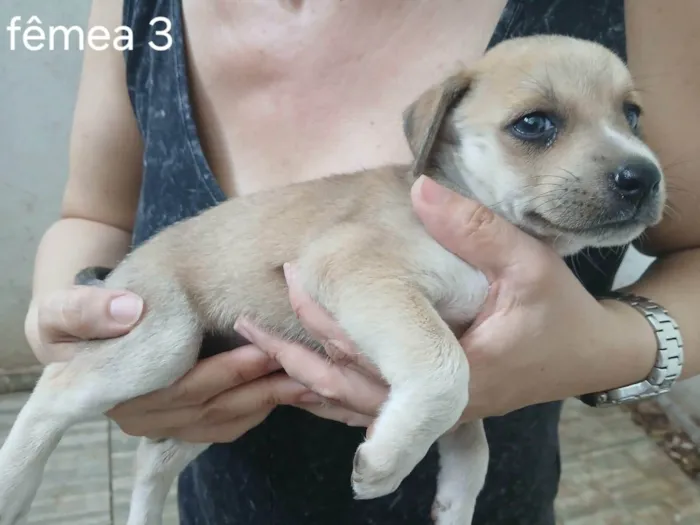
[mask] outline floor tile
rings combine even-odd
[[[565,404],[561,426],[562,460],[562,480],[557,501],[558,525],[700,525],[700,486],[683,473],[640,427],[633,423],[629,413],[616,409],[592,409],[575,400]],[[73,427],[66,435],[47,465],[46,474],[30,514],[29,525],[124,525],[127,519],[133,479],[135,451],[139,440],[124,434],[117,427],[101,418]],[[19,410],[27,398],[26,394],[0,395],[0,439],[4,440]],[[176,485],[171,488],[163,525],[177,525]],[[112,474],[111,495],[114,523],[110,523],[110,469]]]
[[[103,419],[96,420],[76,425],[68,431],[47,463],[44,477],[29,515],[29,525],[110,525],[109,512],[109,481],[107,435],[107,421]],[[4,441],[20,409],[27,399],[28,394],[9,394],[0,396],[0,441]]]
[[[673,462],[631,419],[629,413],[615,408],[603,410],[589,408],[574,400],[566,404],[561,429],[563,474],[557,505],[559,525],[672,525],[677,523],[700,524],[700,486],[683,473]]]

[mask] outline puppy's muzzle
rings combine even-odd
[[[643,207],[646,203],[657,199],[662,176],[658,167],[648,159],[640,158],[633,158],[624,163],[609,175],[612,191],[619,200],[622,207],[630,207],[636,209]]]

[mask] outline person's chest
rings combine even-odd
[[[183,0],[190,85],[199,132],[209,164],[226,195],[245,194],[284,184],[391,163],[410,161],[410,154],[403,135],[401,113],[419,93],[461,65],[467,66],[484,52],[507,0],[272,0],[242,2],[233,0]]]

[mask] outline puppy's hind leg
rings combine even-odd
[[[435,525],[468,525],[472,523],[477,498],[484,485],[488,468],[489,450],[482,421],[478,420],[463,424],[439,439],[438,443],[440,462],[436,496],[433,511]]]
[[[134,330],[121,338],[77,343],[79,349],[70,362],[48,365],[21,411],[0,451],[0,525],[19,525],[26,516],[40,484],[47,461],[67,429],[76,423],[99,416],[122,402],[170,385],[189,370],[196,360],[201,342],[201,331],[191,311],[173,301],[162,315],[147,315]]]
[[[135,481],[133,488],[129,516],[127,525],[161,525],[167,496],[176,478],[188,464],[210,445],[186,443],[175,439],[153,440],[142,438],[137,452]]]
[[[95,374],[79,375],[76,365],[84,361],[80,356],[74,362],[49,365],[45,370],[28,400],[21,410],[0,451],[0,525],[17,525],[23,523],[40,484],[46,463],[66,430],[74,424],[99,414],[101,408],[108,410],[110,405],[101,403],[105,396]],[[75,376],[67,384],[63,383],[70,376]]]

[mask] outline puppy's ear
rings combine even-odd
[[[445,119],[449,112],[454,106],[466,93],[469,88],[472,77],[468,72],[460,72],[449,77],[442,83],[431,88],[425,92],[403,112],[403,124],[404,132],[414,156],[413,173],[417,176],[423,173],[429,166],[434,147]]]

